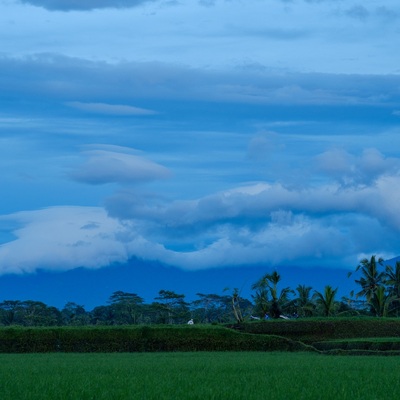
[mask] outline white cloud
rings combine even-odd
[[[82,182],[92,184],[121,183],[135,183],[146,182],[159,179],[164,179],[169,177],[170,173],[168,169],[137,154],[131,149],[115,146],[92,146],[96,149],[84,151],[83,154],[87,159],[83,164],[77,167],[69,174],[73,179]]]
[[[135,107],[127,105],[118,105],[102,103],[94,103],[72,102],[68,102],[67,105],[74,108],[87,112],[106,115],[125,116],[131,116],[152,115],[157,114],[155,111],[142,108]]]
[[[56,207],[52,208],[34,211],[21,212],[7,216],[1,216],[2,220],[15,221],[20,227],[13,232],[17,239],[0,246],[0,274],[32,272],[40,268],[52,270],[66,270],[82,266],[90,268],[95,268],[108,265],[113,262],[124,262],[128,260],[128,254],[123,243],[116,239],[117,235],[122,233],[125,229],[117,220],[108,218],[104,210],[99,208],[69,207]]]
[[[12,230],[15,239],[0,246],[0,273],[32,272],[39,268],[65,270],[81,266],[89,268],[100,268],[114,262],[125,262],[131,257],[137,257],[147,260],[155,260],[185,269],[195,269],[254,264],[280,265],[284,264],[311,265],[323,262],[325,266],[348,267],[347,262],[356,263],[360,254],[369,248],[380,254],[392,254],[397,246],[400,223],[400,176],[381,176],[372,187],[356,186],[343,188],[337,185],[326,185],[306,189],[286,188],[281,185],[261,183],[236,188],[195,200],[155,205],[132,194],[121,205],[115,198],[113,212],[111,217],[102,208],[76,207],[56,207],[4,216],[0,220],[12,221],[11,228],[16,223],[19,227]],[[178,250],[179,245],[193,250]]]

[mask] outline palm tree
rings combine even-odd
[[[360,279],[354,281],[361,286],[361,290],[356,294],[356,298],[361,297],[366,297],[367,302],[369,303],[375,292],[383,283],[384,277],[384,273],[377,268],[383,264],[383,259],[379,258],[377,261],[375,255],[372,255],[369,261],[367,258],[363,259],[357,267],[356,272],[361,270],[361,275]]]
[[[270,273],[272,274],[267,273],[254,284],[252,286],[252,290],[257,290],[256,299],[257,303],[262,306],[269,311],[270,316],[273,318],[279,318],[282,313],[282,309],[288,302],[289,294],[294,292],[288,287],[284,288],[279,292],[278,287],[281,277],[277,271]]]
[[[244,321],[242,313],[240,306],[240,293],[238,288],[234,288],[233,290],[232,297],[232,307],[235,318],[238,323],[240,323]]]
[[[389,308],[391,304],[397,297],[390,295],[384,286],[379,286],[375,291],[372,296],[370,300],[370,305],[372,310],[377,317],[387,317],[389,313]]]
[[[400,306],[400,261],[397,261],[394,269],[388,264],[385,269],[385,274],[384,281],[388,286],[388,293],[393,299],[390,307],[392,312],[399,316]]]
[[[296,289],[298,297],[294,299],[294,303],[296,307],[297,314],[301,317],[309,317],[313,314],[315,307],[314,303],[312,302],[311,295],[312,287],[304,285],[299,284]]]
[[[314,290],[313,300],[314,299],[317,305],[321,309],[323,316],[331,316],[335,313],[336,303],[335,299],[338,289],[338,288],[334,289],[328,285],[324,287],[324,293],[319,292]]]

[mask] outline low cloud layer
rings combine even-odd
[[[373,165],[379,164],[379,173],[373,167],[368,186],[355,181],[352,185],[334,182],[300,188],[262,182],[238,187],[193,200],[170,201],[149,197],[138,191],[124,190],[107,199],[106,209],[91,207],[54,207],[36,211],[23,212],[1,217],[0,222],[18,226],[13,230],[14,240],[0,246],[0,273],[34,272],[37,268],[65,270],[77,267],[99,268],[114,262],[125,262],[132,257],[161,262],[189,270],[249,264],[286,265],[293,264],[307,266],[319,265],[352,268],[367,249],[386,258],[394,257],[400,228],[400,170],[397,159],[384,161],[383,156],[370,149],[361,158],[357,168],[364,169],[372,155]],[[109,153],[101,162],[108,165]],[[113,173],[123,176],[123,169]],[[96,152],[95,157],[104,154]],[[328,158],[324,153],[322,159]]]

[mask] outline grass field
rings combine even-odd
[[[400,396],[400,382],[398,378],[399,359],[395,357],[331,357],[310,353],[212,352],[192,353],[129,353],[95,354],[0,354],[0,399],[5,400],[31,400],[140,399],[202,399],[234,400],[289,399],[325,400],[390,399]]]

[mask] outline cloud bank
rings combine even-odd
[[[364,173],[353,171],[356,178],[351,182],[342,183],[338,181],[305,187],[290,187],[277,183],[262,182],[240,186],[197,199],[168,201],[164,199],[145,195],[141,191],[126,189],[117,192],[106,201],[106,209],[95,207],[52,207],[41,210],[17,213],[1,217],[0,222],[11,222],[20,226],[12,231],[16,239],[0,246],[0,273],[34,272],[38,267],[53,270],[64,270],[77,267],[98,268],[117,262],[125,262],[133,257],[160,262],[191,270],[227,266],[256,264],[279,265],[319,265],[352,268],[367,248],[387,258],[394,256],[392,250],[396,245],[400,229],[400,159],[388,159],[373,149],[368,149],[359,157],[341,153],[343,169],[351,165]],[[98,165],[113,165],[109,153],[95,151],[91,156],[100,158]],[[335,150],[318,158],[318,164],[326,173]],[[125,173],[123,168],[112,171],[115,181],[124,181]],[[364,174],[369,174],[368,185],[358,179]]]

